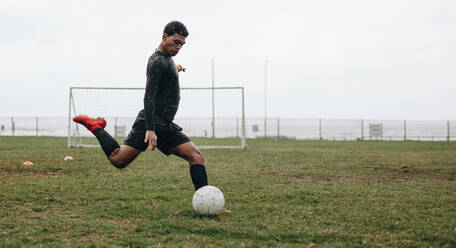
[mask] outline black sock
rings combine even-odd
[[[201,187],[208,185],[207,178],[206,170],[204,165],[196,164],[190,166],[190,173],[192,181],[194,185],[195,190],[197,190]]]
[[[109,159],[110,154],[116,149],[120,147],[117,141],[107,132],[102,128],[100,128],[93,131],[94,136],[95,135],[99,142],[104,152]]]

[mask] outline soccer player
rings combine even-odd
[[[132,162],[139,154],[147,149],[154,151],[156,147],[163,153],[167,155],[173,154],[186,160],[189,164],[191,177],[195,190],[208,184],[203,155],[186,135],[182,133],[182,128],[172,122],[178,109],[180,94],[178,71],[186,71],[182,66],[174,64],[172,57],[176,55],[185,43],[188,32],[185,25],[177,21],[172,21],[165,26],[162,36],[162,40],[158,48],[148,59],[146,86],[144,101],[144,109],[139,112],[130,132],[123,145],[119,146],[115,139],[104,129],[106,122],[103,118],[92,118],[81,114],[72,119],[76,122],[82,124],[94,134],[112,165],[120,169],[124,168]]]

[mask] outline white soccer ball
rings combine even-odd
[[[208,185],[200,188],[195,192],[193,198],[192,202],[194,210],[197,214],[206,216],[211,215],[216,215],[220,214],[224,210],[225,202],[223,194],[217,187],[211,186]]]

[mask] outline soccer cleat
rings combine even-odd
[[[73,121],[79,123],[83,125],[89,130],[92,132],[97,129],[104,128],[106,125],[106,121],[102,118],[92,118],[85,115],[78,115],[73,118]]]

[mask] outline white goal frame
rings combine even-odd
[[[203,149],[247,149],[246,136],[245,106],[245,98],[244,87],[184,87],[180,90],[212,90],[212,97],[214,97],[214,90],[240,90],[241,96],[241,119],[240,146],[198,146],[198,148]],[[72,137],[71,129],[72,121],[72,114],[77,115],[75,100],[73,96],[73,90],[145,90],[144,86],[140,88],[124,87],[70,87],[69,91],[68,120],[68,148],[95,147],[100,147],[100,145],[83,144],[79,137],[79,142],[75,145],[71,144],[71,140],[76,137]],[[212,112],[212,119],[214,122],[214,102],[213,101]],[[81,138],[79,131],[79,125],[76,125],[75,128],[77,133]]]

